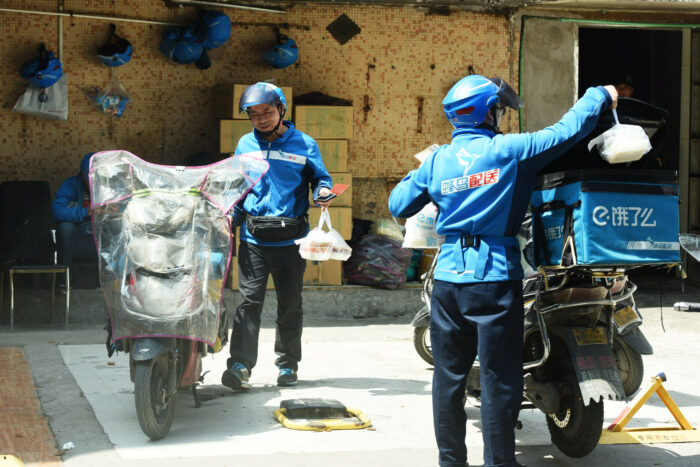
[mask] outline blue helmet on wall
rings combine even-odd
[[[107,42],[100,47],[97,52],[98,57],[106,66],[113,67],[124,65],[130,61],[133,53],[133,46],[129,41],[116,35],[116,25],[110,24],[111,33]]]
[[[199,23],[197,27],[199,37],[205,50],[210,50],[219,47],[227,42],[231,34],[231,24],[230,19],[225,13],[217,11],[208,10],[200,12],[199,19]]]
[[[497,77],[491,79],[478,75],[470,75],[460,80],[449,90],[442,103],[448,120],[456,128],[466,128],[475,127],[484,121],[490,108],[498,103],[503,107],[509,107],[517,110],[522,106],[522,102],[518,96],[505,81]]]
[[[179,64],[188,64],[197,62],[200,58],[204,49],[200,41],[190,28],[175,27],[167,29],[164,33],[159,49],[165,56]]]
[[[278,34],[278,43],[270,50],[262,54],[262,59],[269,65],[276,68],[285,68],[295,63],[298,59],[298,47],[295,41],[282,34]]]
[[[39,57],[35,59],[25,62],[22,66],[20,72],[21,76],[40,88],[48,88],[57,82],[63,75],[61,62],[57,59],[51,51],[46,51],[44,44],[41,44],[39,51]]]
[[[239,112],[247,111],[250,107],[261,104],[266,104],[274,106],[282,106],[281,116],[286,113],[287,107],[286,99],[281,89],[273,84],[264,82],[259,82],[246,88],[241,95],[239,106]]]

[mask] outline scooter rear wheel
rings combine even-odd
[[[597,445],[602,432],[604,409],[602,401],[591,402],[586,406],[583,401],[580,389],[576,377],[567,378],[566,386],[561,395],[561,401],[559,410],[553,414],[547,415],[546,419],[552,442],[567,456],[575,458],[580,458],[589,454]]]
[[[432,348],[430,342],[430,337],[429,326],[420,326],[414,328],[414,333],[413,340],[415,348],[420,357],[430,365],[434,365],[432,352]]]
[[[174,400],[168,382],[169,366],[172,362],[166,353],[151,360],[135,361],[135,376],[134,381],[136,410],[140,426],[145,434],[154,441],[164,438],[168,434],[172,424],[174,413]]]

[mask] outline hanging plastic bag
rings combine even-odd
[[[324,261],[332,259],[345,261],[351,256],[352,250],[339,233],[333,229],[328,211],[325,207],[320,214],[318,226],[312,229],[306,237],[295,241],[299,246],[300,255],[305,259],[317,261]],[[324,223],[328,231],[323,230]]]
[[[52,85],[46,88],[41,88],[31,83],[24,93],[18,100],[12,110],[16,112],[42,118],[46,118],[56,120],[67,120],[68,114],[67,76],[64,73],[59,80]]]
[[[117,78],[113,69],[111,83],[100,91],[96,87],[93,94],[88,94],[88,98],[92,100],[94,104],[104,112],[109,114],[118,118],[122,116],[124,111],[133,101],[130,95],[120,83]]]
[[[444,242],[444,236],[437,235],[436,228],[436,224],[438,212],[437,206],[433,203],[428,203],[420,212],[406,220],[405,227],[406,232],[403,239],[403,248],[430,249],[436,248]]]
[[[602,158],[609,163],[613,164],[637,161],[645,154],[652,149],[648,136],[641,126],[624,124],[619,124],[616,110],[612,109],[616,124],[610,129],[590,141],[587,148],[590,152],[595,145]]]

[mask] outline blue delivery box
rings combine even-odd
[[[678,179],[676,171],[654,170],[626,170],[584,169],[550,173],[538,176],[531,201],[534,259],[537,266],[572,265],[603,266],[680,263],[678,193]]]

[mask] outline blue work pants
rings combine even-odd
[[[434,427],[439,453],[440,466],[466,466],[467,462],[465,439],[466,431],[466,417],[463,401],[467,376],[478,352],[480,367],[481,401],[481,419],[485,466],[516,467],[514,430],[522,400],[523,386],[522,358],[523,352],[523,310],[522,283],[518,281],[488,282],[457,284],[436,280],[432,291],[430,333],[434,363],[433,390],[433,407]]]

